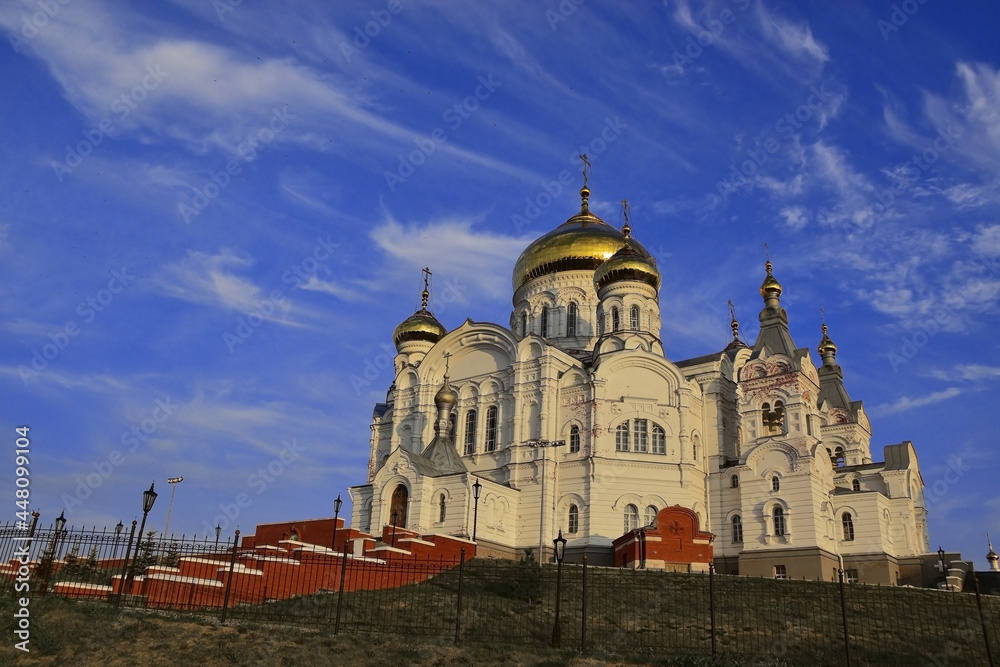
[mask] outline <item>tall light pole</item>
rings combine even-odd
[[[392,529],[391,546],[395,547],[396,528],[397,520],[397,511],[393,510],[391,514],[391,519],[393,530]]]
[[[166,480],[171,486],[171,496],[163,534],[161,537],[161,548],[164,541],[167,538],[172,509],[176,487],[179,483],[183,481],[184,477],[170,477]]]
[[[475,502],[474,509],[474,523],[472,539],[475,543],[477,540],[478,507],[478,503],[481,495],[482,486],[478,477],[477,477],[473,487],[473,494]]]
[[[220,537],[222,528],[221,527],[221,522],[219,522],[215,528],[215,550],[218,551],[218,544]]]
[[[142,537],[146,520],[148,515],[152,508],[158,495],[154,490],[155,479],[149,489],[143,492],[143,518],[140,525],[138,542],[136,548],[136,558],[134,558],[128,579],[134,581],[135,571],[135,561],[138,557],[138,553],[142,543]]]
[[[331,549],[335,552],[339,515],[342,505],[342,501],[339,493],[337,497],[334,501],[334,506],[335,512],[333,533]]]
[[[565,545],[567,541],[563,536],[560,528],[557,538],[553,539],[553,543],[555,548],[555,555],[557,562],[557,578],[556,595],[555,618],[552,635],[552,646],[556,648],[560,648],[561,638],[560,613],[561,591],[561,569],[564,555]]]
[[[940,562],[940,568],[943,578],[944,586],[945,590],[951,590],[947,580],[947,573],[945,561],[945,557],[946,553],[940,545],[939,547],[938,554]]]

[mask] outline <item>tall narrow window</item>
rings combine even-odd
[[[730,484],[731,488],[739,488],[739,476],[735,474],[733,474],[730,480]]]
[[[780,481],[777,476],[773,476],[771,482],[772,491],[776,492],[780,490]]]
[[[611,313],[611,324],[612,332],[616,332],[620,331],[620,315],[618,307],[613,307]]]
[[[700,439],[696,434],[692,439],[692,449],[693,459],[696,461],[700,460]]]
[[[833,456],[833,462],[835,467],[843,467],[845,464],[845,454],[844,450],[842,446],[837,446],[834,451]]]
[[[655,506],[650,505],[646,507],[644,515],[644,526],[655,526],[656,523],[658,510]]]
[[[624,532],[628,532],[638,528],[638,517],[639,519],[638,509],[635,505],[630,504],[626,506],[624,516]]]
[[[774,536],[784,536],[786,533],[786,525],[784,513],[782,507],[775,507],[772,514],[774,527]]]
[[[521,317],[521,333],[522,337],[527,336],[527,313],[522,310]]]
[[[497,449],[497,432],[498,410],[497,406],[492,406],[487,409],[486,419],[485,442],[485,451],[492,452]]]
[[[616,427],[616,451],[620,451],[625,452],[629,451],[629,422],[625,421]]]
[[[665,441],[665,432],[662,427],[654,423],[652,427],[652,453],[657,454],[666,454]]]
[[[469,410],[466,415],[465,430],[465,454],[467,455],[475,453],[476,425],[476,410]]]
[[[574,504],[569,505],[568,520],[568,532],[571,534],[576,534],[579,529],[579,512],[578,507]]]
[[[634,439],[635,451],[640,452],[648,452],[648,421],[643,419],[634,419]]]
[[[861,486],[859,480],[856,479],[852,481],[852,490],[855,491],[859,491],[861,490]]]
[[[439,523],[445,522],[446,516],[446,499],[445,494],[441,493],[439,500]]]
[[[854,541],[854,528],[852,516],[850,513],[846,512],[842,515],[843,533],[843,537],[844,541]]]
[[[540,318],[540,334],[543,338],[548,336],[548,307],[543,306],[541,311]]]
[[[578,305],[574,302],[570,302],[567,309],[567,324],[566,335],[569,337],[575,337],[577,333]]]
[[[569,449],[570,453],[576,453],[580,451],[580,429],[575,425],[570,428]]]
[[[630,306],[630,329],[637,332],[640,328],[640,308],[636,305]]]
[[[733,543],[743,543],[743,529],[741,515],[734,515],[731,520],[733,537],[732,539]]]

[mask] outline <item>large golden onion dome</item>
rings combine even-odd
[[[625,242],[624,234],[589,211],[588,202],[590,191],[586,186],[581,190],[582,204],[581,211],[555,229],[534,241],[522,252],[515,265],[511,283],[515,291],[534,278],[563,271],[586,270],[594,271],[621,249]],[[642,245],[632,240],[632,247],[642,258],[651,259],[650,255]]]
[[[412,341],[426,341],[434,344],[448,332],[445,328],[428,309],[429,291],[429,279],[430,273],[429,269],[424,269],[425,276],[424,281],[424,289],[421,294],[422,300],[421,309],[399,324],[394,331],[393,337],[394,343],[398,350],[401,343]]]
[[[406,319],[395,328],[393,336],[394,344],[398,347],[401,343],[414,340],[422,340],[435,343],[448,332],[427,308],[422,308]]]

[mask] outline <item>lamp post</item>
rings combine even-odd
[[[639,557],[639,569],[645,569],[646,565],[646,541],[645,528],[640,528],[638,535]]]
[[[944,587],[946,590],[950,590],[947,580],[947,572],[945,562],[945,552],[941,546],[939,546],[939,550],[937,552],[940,562],[940,570],[942,574],[944,581]]]
[[[563,536],[560,528],[557,538],[553,539],[553,543],[555,548],[555,556],[557,563],[557,579],[556,594],[555,617],[552,635],[552,646],[556,648],[560,648],[561,638],[560,613],[561,591],[561,569],[564,555],[565,545],[567,541]]]
[[[37,511],[31,511],[32,518],[32,522],[29,528],[28,538],[26,546],[26,550],[30,553],[31,546],[33,537],[34,537],[37,524],[41,514]]]
[[[334,501],[334,506],[335,512],[333,532],[331,549],[335,552],[336,544],[336,540],[338,527],[339,513],[342,507],[342,501],[339,493],[337,497]]]
[[[115,527],[115,539],[112,557],[113,562],[116,558],[118,545],[121,534],[124,528],[124,523],[120,520]]]
[[[184,477],[170,477],[166,480],[171,486],[171,495],[165,525],[161,539],[161,549],[163,543],[169,534],[169,526],[176,487],[179,483],[183,481]]]
[[[55,521],[54,532],[50,541],[48,549],[43,554],[42,561],[42,565],[44,572],[44,577],[41,591],[43,596],[47,590],[49,578],[54,568],[56,550],[59,537],[65,527],[66,521],[63,511]]]
[[[393,531],[392,529],[391,545],[394,549],[395,545],[396,530],[397,516],[397,511],[393,510],[391,514],[391,520]]]
[[[473,487],[473,494],[475,502],[474,509],[474,523],[472,539],[475,543],[477,539],[478,507],[478,503],[481,495],[482,485],[477,477]]]
[[[218,551],[218,544],[222,528],[221,527],[221,521],[215,528],[215,550]]]
[[[65,534],[65,526],[67,522],[64,516],[64,509],[55,521],[55,535],[53,551],[54,556],[57,552],[58,540],[61,534]]]
[[[146,520],[148,515],[152,508],[158,495],[154,490],[155,480],[148,490],[143,492],[143,518],[140,525],[138,541],[136,547],[136,559],[138,556],[138,552],[142,542],[142,537]],[[135,573],[135,560],[134,558],[128,579],[134,581]]]

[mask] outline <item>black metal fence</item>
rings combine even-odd
[[[225,539],[167,539],[96,530],[28,531],[0,525],[0,562],[10,595],[24,596],[18,581],[27,582],[31,596],[61,595],[123,606],[173,608],[235,620],[324,625],[332,632],[379,633],[442,638],[459,642],[553,645],[606,654],[639,654],[652,658],[677,654],[783,658],[791,664],[831,665],[992,665],[1000,643],[1000,597],[917,589],[823,582],[782,581],[713,574],[694,574],[483,559],[410,558],[396,562],[286,545],[281,549],[234,550],[239,534]]]

